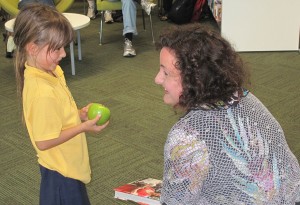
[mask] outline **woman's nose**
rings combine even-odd
[[[162,79],[160,73],[161,72],[157,73],[157,74],[154,80],[156,84],[160,85],[162,83]]]

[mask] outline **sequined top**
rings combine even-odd
[[[223,106],[207,106],[190,111],[176,123],[170,131],[164,149],[164,174],[161,198],[161,203],[169,205],[240,205],[244,204],[267,205],[293,205],[300,200],[300,169],[298,161],[289,148],[281,126],[267,109],[253,94],[246,92],[244,96],[234,103]]]

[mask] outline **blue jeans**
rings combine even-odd
[[[53,0],[21,0],[23,1],[19,2],[18,7],[20,9],[26,5],[26,4],[35,3],[39,3],[44,4],[55,7]]]
[[[135,35],[137,35],[136,22],[136,12],[137,14],[136,7],[136,2],[133,0],[121,0],[122,2],[123,23],[124,28],[123,31],[123,35],[125,35],[127,33],[132,33]]]

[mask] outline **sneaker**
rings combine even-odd
[[[112,12],[107,10],[106,10],[104,14],[104,17],[105,23],[113,23],[114,21],[112,17]]]
[[[126,57],[132,57],[136,56],[136,52],[132,45],[132,43],[129,39],[125,39],[124,47],[124,51],[123,56]]]
[[[157,5],[148,1],[150,0],[141,0],[141,5],[145,12],[149,15],[150,15],[152,8],[153,8]]]
[[[95,19],[96,17],[94,8],[89,7],[88,9],[87,16],[91,19]]]
[[[15,44],[12,36],[8,36],[6,47],[6,57],[8,58],[12,58],[13,56],[13,52],[16,48],[16,45]]]
[[[6,58],[13,58],[13,52],[6,52]]]

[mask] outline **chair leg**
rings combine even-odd
[[[104,11],[101,11],[100,27],[99,34],[100,36],[99,41],[99,45],[102,45],[103,29],[103,25],[104,15]]]
[[[142,13],[143,25],[143,29],[146,30],[145,25],[145,17],[144,10],[142,8]]]
[[[83,0],[84,9],[83,14],[86,15],[86,10],[85,6],[86,0]]]
[[[151,12],[149,16],[151,30],[152,40],[153,45],[155,42],[153,28],[152,17]]]
[[[149,17],[151,30],[152,40],[153,45],[155,42],[153,29],[152,16],[150,11]],[[142,12],[143,26],[144,30],[146,30],[145,25],[145,14],[143,9],[142,8]]]

